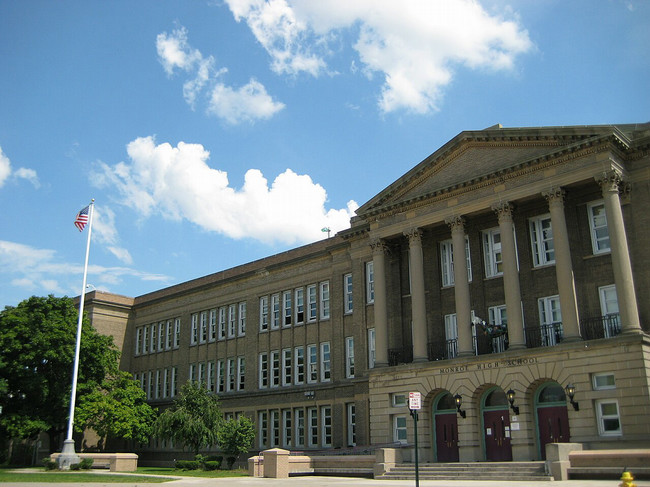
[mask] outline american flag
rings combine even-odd
[[[89,218],[89,206],[87,206],[81,210],[77,215],[74,224],[79,230],[81,233],[88,222]]]

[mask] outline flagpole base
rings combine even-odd
[[[70,465],[75,464],[80,462],[80,458],[75,452],[75,443],[73,439],[65,439],[63,446],[62,451],[57,460],[59,470],[70,470]]]

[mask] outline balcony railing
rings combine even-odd
[[[405,363],[411,363],[413,360],[413,351],[411,347],[403,347],[405,348],[389,349],[388,352],[388,358],[389,366],[393,366]]]
[[[457,356],[457,339],[452,339],[441,342],[432,342],[428,343],[428,357],[430,361],[444,360],[453,358]]]
[[[581,319],[580,324],[582,339],[587,340],[606,338],[610,338],[619,335],[621,332],[620,315],[618,313],[582,319]]]
[[[525,330],[526,348],[534,348],[552,346],[556,345],[562,341],[563,337],[563,330],[561,321],[555,323],[547,324],[537,327],[526,327]]]

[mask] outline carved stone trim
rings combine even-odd
[[[561,188],[552,188],[548,191],[541,194],[546,199],[550,206],[556,204],[563,205],[566,194],[565,190]]]
[[[422,246],[422,240],[423,232],[418,228],[412,228],[403,232],[403,235],[407,237],[409,241],[409,246],[418,245]]]
[[[603,173],[603,174],[595,177],[596,182],[601,186],[603,193],[608,192],[612,192],[619,193],[620,187],[623,182],[622,174],[615,170],[611,170]]]
[[[496,213],[500,222],[505,219],[512,220],[513,216],[514,207],[511,203],[507,202],[503,202],[492,206],[492,210]]]
[[[445,219],[445,222],[449,227],[452,232],[457,231],[464,231],[465,220],[463,217],[459,216],[453,216],[455,217],[450,217]]]
[[[370,246],[372,250],[373,255],[384,254],[388,254],[389,252],[389,248],[387,244],[382,239],[376,238],[377,239],[373,239],[370,243]]]

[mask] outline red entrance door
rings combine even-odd
[[[542,460],[546,460],[545,453],[545,445],[548,443],[556,443],[569,442],[570,438],[568,415],[566,406],[554,406],[550,407],[541,407],[537,409],[539,436]]]
[[[509,413],[508,409],[493,411],[484,411],[484,432],[487,461],[512,461],[512,453],[510,435],[510,426]]]
[[[459,462],[458,436],[457,415],[454,410],[453,414],[435,414],[435,421],[436,447],[437,459],[438,462]]]

